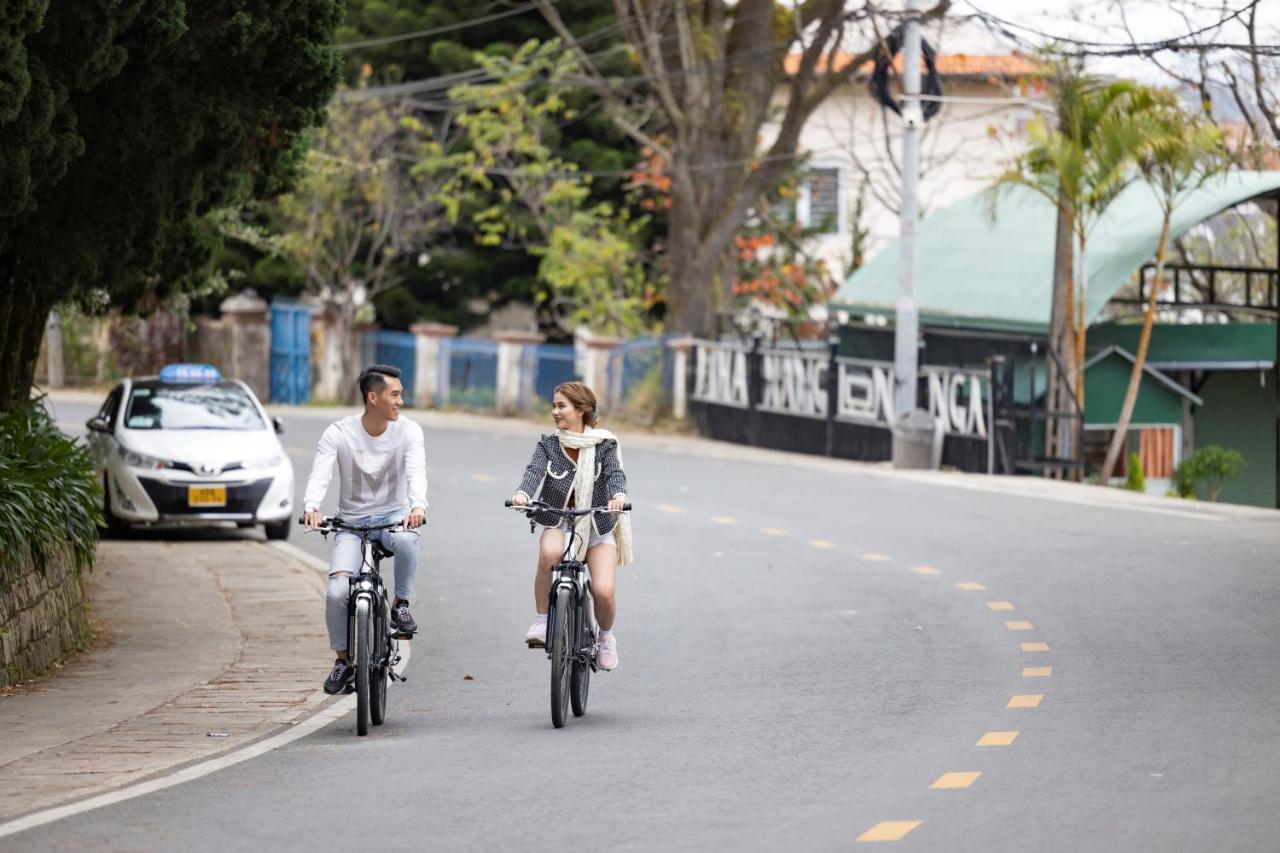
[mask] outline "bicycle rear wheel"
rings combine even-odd
[[[385,720],[388,686],[389,642],[385,617],[374,620],[373,630],[371,682],[370,687],[370,716],[373,725],[382,725]],[[383,606],[385,613],[385,602]]]
[[[356,603],[353,662],[356,669],[357,719],[357,732],[361,737],[368,734],[370,714],[371,636],[371,616],[368,598],[360,597]]]
[[[554,727],[560,728],[565,725],[569,707],[571,672],[570,622],[571,598],[570,590],[562,587],[556,590],[548,632],[551,662],[551,713]]]

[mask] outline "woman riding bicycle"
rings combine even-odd
[[[520,485],[511,500],[514,506],[526,506],[535,495],[543,502],[561,508],[606,506],[614,512],[598,512],[577,520],[577,559],[584,557],[590,571],[596,621],[599,625],[597,667],[610,671],[618,665],[617,641],[612,632],[616,608],[616,575],[618,565],[632,563],[630,518],[620,512],[627,501],[626,480],[617,439],[610,431],[596,428],[598,414],[595,393],[584,383],[573,381],[557,385],[552,400],[552,416],[557,428],[556,435],[544,435],[535,448]],[[562,560],[569,523],[552,514],[533,511],[532,518],[542,529],[534,588],[537,617],[525,639],[532,648],[545,646],[552,567]]]

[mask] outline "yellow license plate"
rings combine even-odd
[[[188,503],[190,507],[226,507],[226,486],[190,486],[188,490]]]

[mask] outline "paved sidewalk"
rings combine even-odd
[[[322,617],[323,581],[313,568],[286,552],[253,540],[188,536],[180,541],[133,539],[100,543],[97,564],[86,580],[94,618],[106,635],[106,645],[72,661],[58,674],[33,682],[30,688],[0,699],[0,820],[116,789],[174,767],[238,748],[304,718],[334,700],[319,689],[329,655]]]

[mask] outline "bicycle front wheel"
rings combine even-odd
[[[373,633],[373,643],[370,694],[371,703],[370,708],[371,721],[374,726],[382,725],[386,717],[386,706],[388,687],[388,671],[390,660],[390,641],[387,635],[386,619],[379,618],[374,621]]]
[[[552,609],[552,615],[548,629],[551,663],[551,677],[550,692],[553,727],[562,728],[565,724],[569,709],[571,670],[570,620],[572,604],[571,591],[563,587],[556,591]]]
[[[578,647],[575,651],[571,677],[571,704],[574,717],[582,717],[586,712],[591,671],[588,661],[593,641],[593,629],[590,620],[586,618],[586,608],[581,606],[578,610],[578,629],[575,641]]]
[[[370,605],[367,598],[359,597],[356,603],[353,659],[356,670],[357,720],[357,733],[361,736],[367,735],[370,721],[371,634],[371,620]]]

